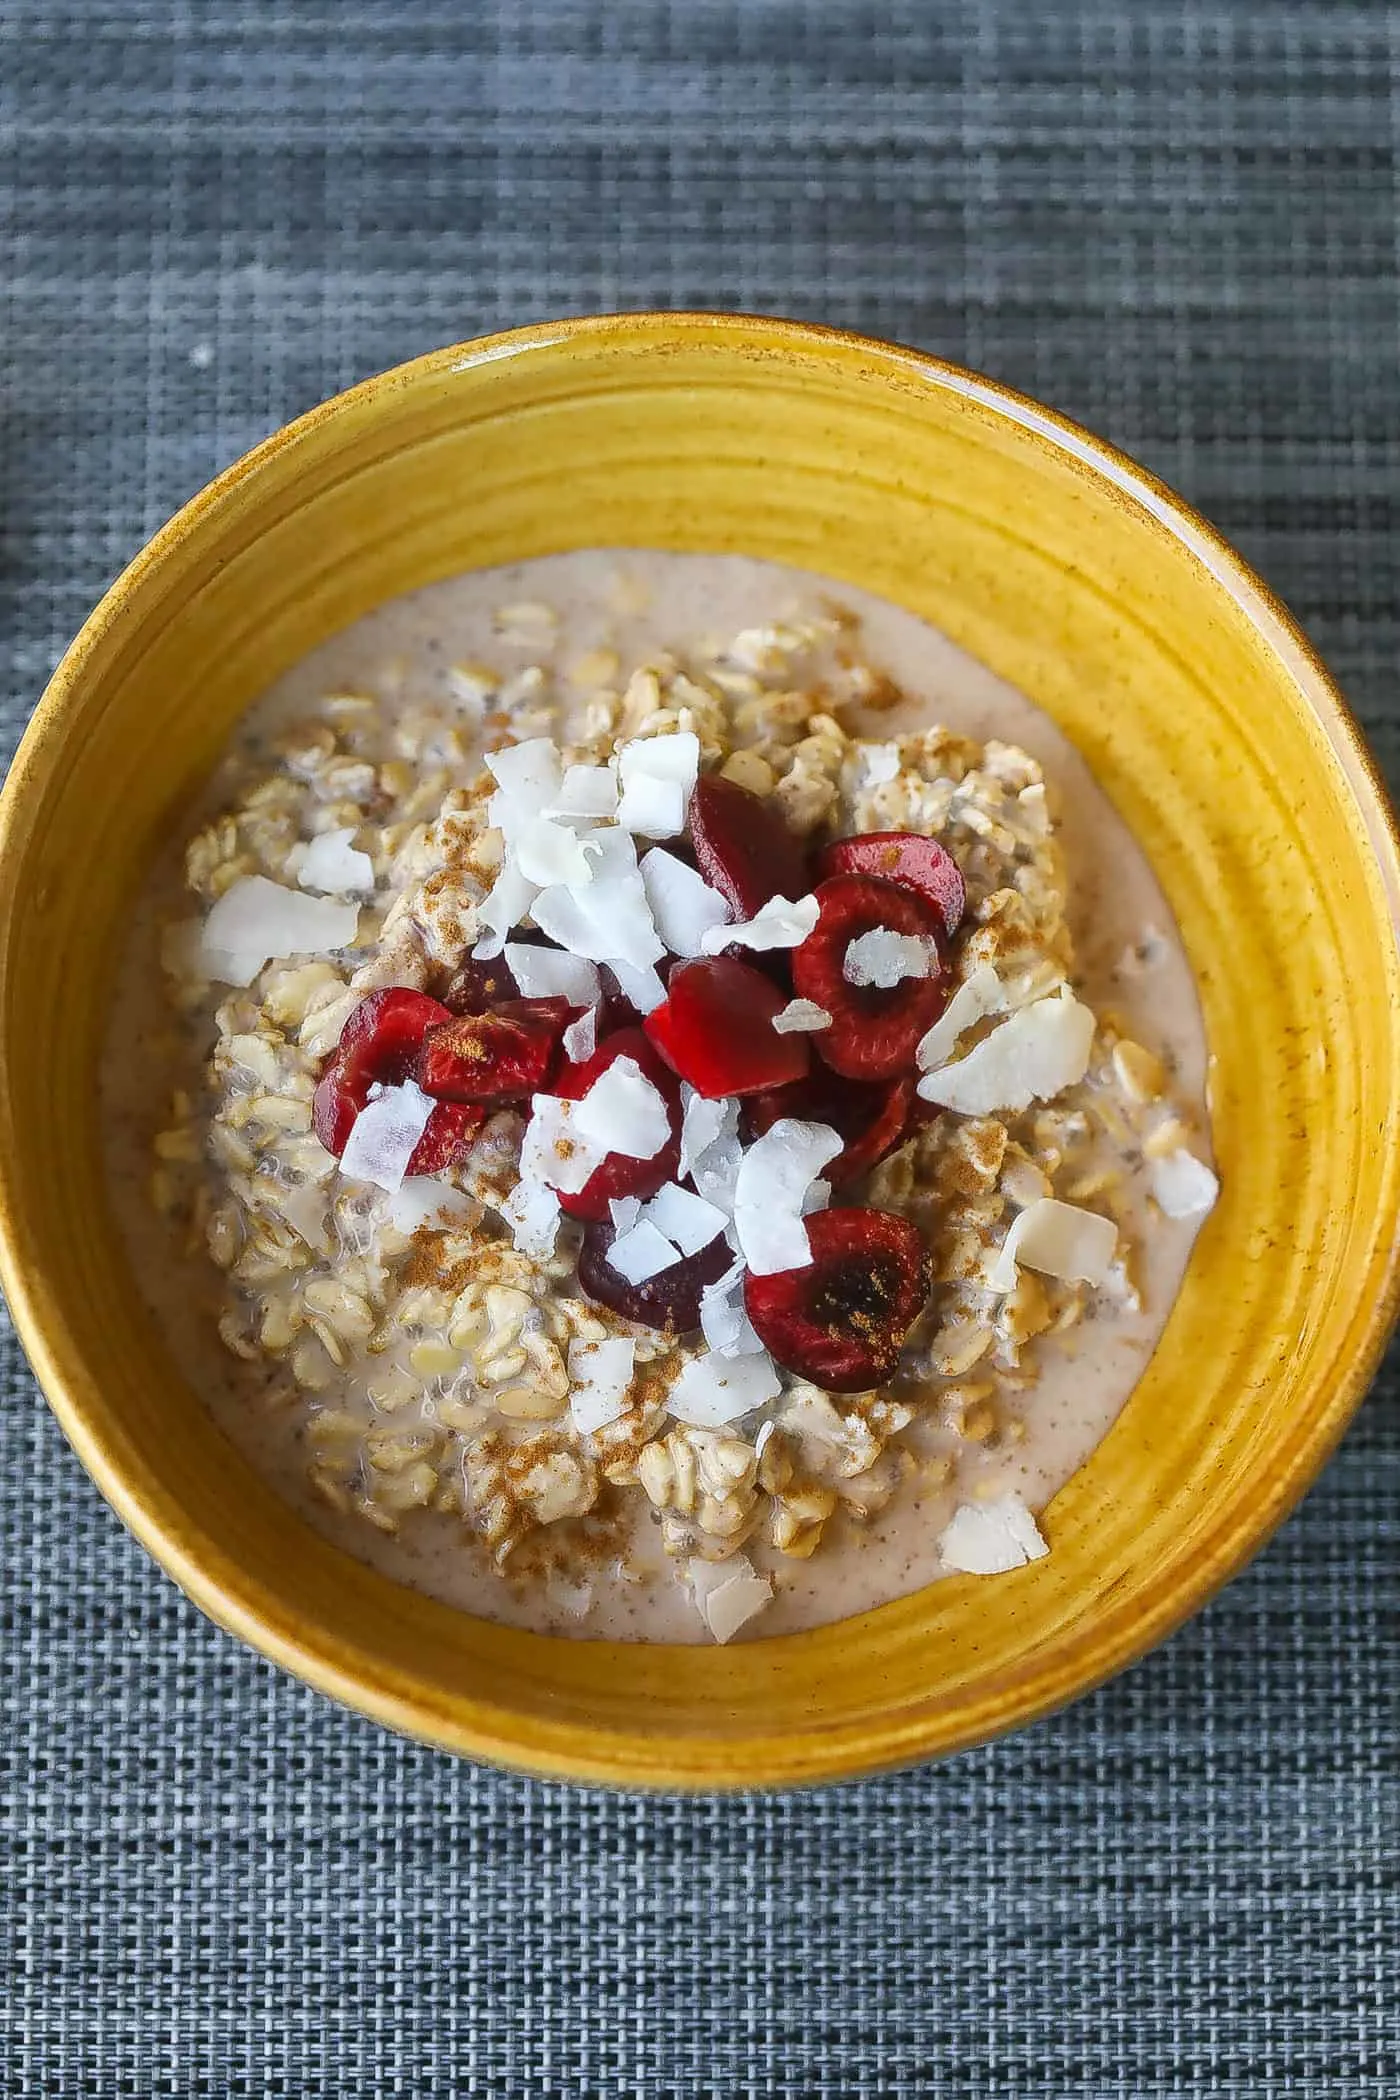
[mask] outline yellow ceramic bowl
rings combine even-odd
[[[952,1751],[1052,1709],[1140,1654],[1192,1612],[1259,1545],[1315,1474],[1362,1394],[1395,1309],[1400,1041],[1397,847],[1375,774],[1330,680],[1283,611],[1209,528],[1122,456],[1028,401],[922,355],[790,323],[719,316],[642,315],[546,326],[433,354],[334,400],[259,447],[179,513],[109,592],[59,667],[15,765],[0,832],[3,1278],[32,1361],[73,1446],[122,1517],[202,1609],[266,1653],[354,1708],[440,1745],[542,1774],[684,1789],[815,1782]],[[143,866],[247,705],[292,660],[384,598],[460,570],[594,543],[748,552],[859,584],[926,616],[1047,709],[1077,742],[1143,843],[1172,901],[1199,979],[1212,1053],[1215,1137],[1225,1186],[1155,1360],[1113,1432],[1048,1510],[1049,1558],[995,1581],[961,1577],[824,1631],[719,1650],[606,1647],[532,1637],[456,1615],[349,1560],[311,1533],[238,1459],[178,1375],[135,1293],[101,1187],[94,1076],[116,945]]]

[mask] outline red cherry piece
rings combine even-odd
[[[893,883],[865,876],[841,875],[821,883],[814,893],[821,908],[817,926],[792,955],[793,986],[797,996],[813,1000],[832,1014],[832,1025],[811,1036],[818,1054],[832,1069],[846,1077],[873,1081],[912,1071],[917,1043],[943,1010],[951,989],[942,919],[922,897]],[[890,988],[854,985],[845,980],[844,963],[851,940],[877,929],[918,936],[937,944],[940,965],[926,978],[907,978]]]
[[[407,1173],[414,1175],[429,1175],[441,1172],[461,1160],[470,1149],[489,1112],[485,1106],[444,1100],[434,1108],[423,1133],[408,1162]]]
[[[756,968],[726,956],[686,962],[672,972],[666,1001],[645,1019],[645,1031],[671,1067],[707,1098],[751,1093],[801,1078],[808,1068],[810,1055],[805,1037],[800,1033],[778,1034],[771,1023],[787,1002],[784,993]]]
[[[890,881],[917,893],[936,908],[949,935],[955,933],[965,910],[965,888],[962,874],[954,858],[936,841],[924,835],[892,832],[841,838],[823,848],[816,861],[819,879],[845,874],[867,875]]]
[[[830,1392],[866,1391],[883,1383],[896,1368],[903,1343],[929,1293],[928,1265],[920,1233],[908,1220],[884,1211],[853,1207],[816,1212],[806,1220],[813,1259],[807,1267],[765,1276],[747,1275],[744,1300],[751,1324],[776,1362]]]
[[[734,1255],[723,1233],[710,1244],[642,1283],[630,1283],[612,1266],[608,1258],[616,1233],[610,1221],[602,1218],[587,1225],[577,1263],[578,1283],[585,1296],[626,1318],[674,1334],[687,1333],[700,1325],[700,1297],[705,1286],[718,1280],[733,1263]]]
[[[640,1028],[624,1028],[608,1036],[591,1058],[580,1064],[566,1064],[554,1083],[553,1092],[565,1099],[580,1099],[611,1064],[621,1057],[630,1057],[664,1097],[671,1126],[671,1138],[653,1158],[644,1160],[612,1152],[577,1193],[560,1195],[561,1206],[568,1214],[591,1221],[608,1217],[610,1200],[630,1195],[646,1199],[678,1175],[680,1151],[681,1107],[677,1081]]]
[[[740,919],[751,919],[774,895],[796,900],[809,889],[805,846],[788,828],[776,806],[734,782],[712,774],[700,777],[692,794],[689,812],[690,835],[698,868],[708,884],[725,896]]]
[[[355,1121],[367,1102],[372,1085],[395,1086],[410,1077],[428,1029],[453,1019],[447,1008],[426,995],[406,987],[388,987],[369,994],[353,1010],[344,1025],[337,1048],[325,1066],[313,1097],[313,1128],[322,1145],[337,1157],[342,1155]]]
[[[821,1172],[836,1185],[867,1172],[900,1143],[908,1126],[915,1098],[913,1079],[904,1077],[885,1082],[865,1083],[843,1079],[829,1069],[820,1066],[789,1086],[747,1097],[743,1111],[746,1140],[753,1141],[782,1117],[821,1122],[835,1129],[844,1141],[844,1150]]]
[[[491,961],[466,960],[457,967],[442,995],[442,1003],[455,1015],[479,1014],[494,1006],[519,998],[519,986],[502,957]]]
[[[415,1076],[425,1091],[442,1100],[499,1103],[523,1098],[546,1087],[558,1057],[561,1036],[578,1010],[562,997],[509,1000],[486,1012],[454,1018],[428,1031],[416,1062]]]

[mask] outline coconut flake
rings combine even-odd
[[[716,955],[735,945],[761,951],[797,947],[815,928],[821,909],[814,894],[794,901],[778,896],[769,899],[751,921],[728,927],[714,929],[702,937],[702,949],[706,955]]]
[[[619,747],[618,760],[622,793],[617,809],[617,824],[641,835],[654,838],[674,836],[684,830],[689,798],[697,777],[699,760],[699,739],[693,732],[679,732],[630,740]]]
[[[842,967],[844,980],[853,986],[891,989],[906,980],[927,978],[937,966],[938,954],[936,943],[918,936],[903,934],[887,928],[877,927],[852,939],[846,949]]]
[[[681,1258],[679,1249],[644,1217],[629,1229],[615,1238],[607,1254],[608,1263],[629,1283],[640,1284],[676,1265]]]
[[[1213,1208],[1219,1194],[1219,1181],[1213,1170],[1183,1148],[1151,1163],[1150,1182],[1152,1193],[1160,1208],[1169,1219],[1182,1220],[1204,1216]]]
[[[250,984],[267,961],[299,955],[320,955],[354,946],[358,932],[359,906],[303,893],[257,875],[238,879],[214,904],[201,927],[199,965],[211,979],[241,986]]]
[[[666,988],[655,968],[650,965],[640,967],[616,959],[609,965],[623,996],[644,1016],[666,1001]]]
[[[701,1326],[707,1345],[713,1353],[726,1357],[741,1357],[761,1353],[763,1345],[747,1316],[743,1296],[744,1264],[736,1263],[722,1278],[702,1291],[700,1303]]]
[[[1009,1492],[989,1501],[961,1505],[937,1541],[944,1565],[952,1570],[984,1575],[1007,1573],[1047,1554],[1049,1549],[1031,1512],[1018,1493]]]
[[[553,739],[543,737],[518,742],[485,755],[484,763],[502,792],[528,815],[533,815],[558,801],[563,779],[559,750]]]
[[[809,1266],[811,1254],[807,1231],[802,1221],[804,1203],[821,1170],[844,1149],[841,1138],[830,1125],[781,1117],[744,1152],[735,1183],[734,1224],[739,1247],[750,1270],[759,1276]]]
[[[389,1223],[400,1232],[410,1236],[427,1223],[471,1222],[478,1208],[467,1194],[437,1177],[429,1175],[405,1176],[392,1198],[388,1210]]]
[[[690,1256],[709,1246],[728,1222],[726,1212],[675,1182],[664,1185],[643,1207],[641,1215],[673,1244],[683,1256]]]
[[[437,1102],[410,1080],[398,1085],[381,1088],[358,1114],[340,1161],[340,1172],[349,1179],[369,1182],[395,1193],[403,1183],[411,1156],[423,1135]]]
[[[473,959],[492,960],[501,955],[507,934],[531,912],[537,896],[536,885],[525,877],[511,856],[507,856],[491,889],[478,908],[478,923],[485,931],[472,949]]]
[[[614,816],[618,803],[618,785],[615,769],[609,765],[602,766],[574,764],[564,771],[560,788],[554,800],[543,812],[551,818],[604,820]]]
[[[781,1392],[781,1382],[766,1352],[725,1358],[707,1351],[688,1362],[671,1388],[665,1405],[676,1421],[698,1428],[717,1428],[739,1419]]]
[[[681,1092],[683,1109],[679,1170],[682,1179],[690,1177],[699,1158],[723,1134],[738,1132],[739,1102],[732,1098],[713,1099],[701,1095],[687,1082],[682,1082]]]
[[[921,1071],[929,1072],[945,1064],[953,1052],[960,1037],[980,1019],[1001,1009],[1005,999],[1003,988],[994,970],[988,964],[979,964],[956,990],[940,1017],[921,1039],[916,1049],[916,1063]]]
[[[776,1032],[783,1034],[799,1032],[816,1032],[830,1027],[833,1019],[831,1013],[813,1001],[795,997],[773,1020],[772,1025]]]
[[[569,1347],[568,1368],[573,1387],[570,1405],[574,1430],[588,1435],[611,1424],[627,1410],[627,1395],[635,1370],[635,1342],[631,1337],[609,1338],[593,1342],[574,1340]]]
[[[577,1194],[607,1157],[608,1147],[587,1138],[578,1126],[579,1102],[547,1094],[536,1094],[532,1101],[532,1113],[523,1137],[520,1158],[521,1180],[544,1183],[562,1193]]]
[[[642,1160],[653,1158],[671,1138],[670,1118],[664,1097],[631,1057],[616,1058],[575,1105],[575,1132],[605,1154],[616,1153]]]
[[[510,850],[520,874],[541,888],[562,884],[577,888],[588,885],[593,880],[593,863],[598,851],[597,843],[588,835],[582,836],[568,825],[541,814],[536,814],[520,826],[512,841]]]
[[[640,968],[658,961],[666,951],[657,934],[636,859],[635,848],[628,832],[612,827],[590,835],[589,845],[595,850],[590,881],[584,885],[548,887],[540,893],[531,906],[536,925],[562,948],[596,962],[626,962]]]
[[[699,1606],[716,1644],[723,1645],[771,1601],[773,1593],[772,1579],[757,1574],[746,1563],[745,1568],[729,1574],[726,1580],[709,1589]],[[721,1564],[724,1568],[732,1568],[732,1561]]]
[[[920,1097],[963,1114],[977,1115],[1024,1110],[1034,1099],[1049,1100],[1085,1077],[1095,1030],[1094,1014],[1064,986],[1057,994],[1041,999],[1012,1015],[958,1062],[929,1073],[918,1083]]]
[[[577,1063],[585,1062],[592,1057],[596,1049],[599,1008],[595,1005],[590,1007],[565,1029],[561,1040],[564,1054],[569,1061]]]
[[[989,1277],[990,1289],[1005,1292],[1015,1288],[1018,1264],[1065,1281],[1083,1281],[1097,1286],[1106,1280],[1115,1254],[1119,1231],[1112,1220],[1088,1210],[1050,1197],[1033,1201],[1012,1221]]]
[[[561,1215],[558,1198],[553,1189],[540,1182],[521,1178],[498,1207],[510,1226],[516,1250],[538,1260],[548,1259],[554,1252]]]
[[[301,857],[297,873],[298,884],[304,888],[331,895],[371,892],[375,887],[373,862],[369,855],[353,847],[354,826],[320,833],[310,841]]]
[[[687,864],[658,846],[641,858],[640,871],[659,937],[671,953],[686,958],[699,957],[703,952],[705,934],[728,923],[732,915],[728,901]]]
[[[596,964],[559,949],[524,943],[508,943],[504,950],[504,959],[522,998],[562,997],[577,1006],[595,1005],[601,996],[601,982]]]

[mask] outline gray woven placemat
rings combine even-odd
[[[824,318],[915,341],[1014,381],[1114,437],[1201,503],[1285,594],[1340,673],[1395,778],[1400,778],[1395,499],[1400,449],[1396,233],[1400,18],[1387,4],[887,5],[871,0],[496,0],[0,0],[0,688],[11,742],[64,641],[143,537],[208,475],[286,417],[373,368],[494,324],[619,305],[739,305]],[[73,2096],[313,2095],[914,2096],[1365,2096],[1396,2095],[1400,1423],[1395,1362],[1310,1500],[1250,1572],[1164,1651],[1061,1718],[938,1770],[803,1798],[682,1804],[601,1797],[488,1774],[394,1740],[331,1708],[206,1625],[128,1540],[70,1458],[9,1338],[3,1355],[3,1949],[4,2093]]]

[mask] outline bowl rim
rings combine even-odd
[[[1144,1655],[1193,1615],[1260,1549],[1317,1476],[1365,1395],[1400,1310],[1400,1235],[1376,1277],[1352,1355],[1284,1469],[1270,1471],[1248,1512],[1208,1528],[1175,1580],[1136,1620],[1087,1646],[1084,1630],[1069,1630],[1045,1657],[1028,1660],[1010,1687],[939,1716],[854,1722],[792,1738],[745,1737],[699,1757],[639,1735],[505,1715],[488,1700],[466,1695],[450,1707],[364,1678],[334,1638],[306,1631],[288,1612],[271,1609],[264,1585],[243,1569],[218,1569],[161,1520],[90,1421],[51,1334],[64,1325],[60,1298],[27,1259],[11,1163],[0,1153],[0,1280],[35,1377],[74,1451],[123,1522],[187,1595],[215,1622],[350,1709],[433,1746],[545,1778],[680,1791],[726,1791],[852,1779],[955,1753],[1052,1713]],[[21,740],[0,795],[0,980],[7,976],[16,869],[39,827],[44,796],[59,763],[66,716],[97,649],[144,578],[271,461],[328,423],[400,391],[432,386],[485,364],[595,341],[732,345],[750,333],[770,351],[855,358],[861,366],[944,389],[1014,424],[1034,444],[1070,458],[1158,522],[1193,556],[1279,658],[1331,745],[1371,842],[1400,946],[1400,830],[1385,781],[1352,711],[1311,643],[1277,596],[1212,524],[1157,477],[1107,441],[1015,388],[915,348],[823,324],[755,313],[645,309],[534,323],[440,347],[380,372],[330,397],[267,436],[200,489],[155,532],[108,587],[58,662]]]

